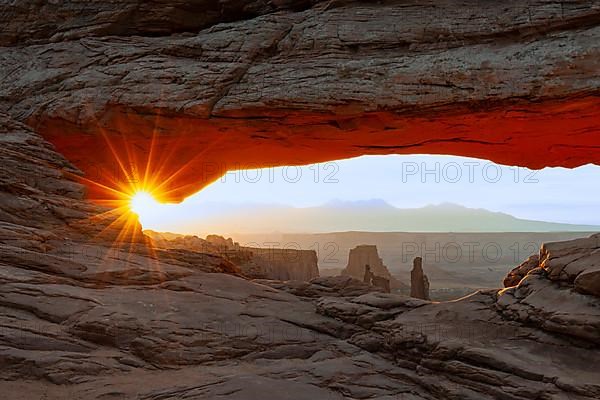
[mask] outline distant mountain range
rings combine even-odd
[[[224,232],[252,233],[267,232],[331,232],[354,231],[389,232],[525,232],[600,231],[600,226],[558,223],[520,219],[508,214],[481,209],[468,208],[457,204],[445,203],[410,209],[397,208],[379,199],[353,202],[335,200],[318,207],[297,208],[283,205],[271,205],[259,204],[238,206],[219,203],[207,203],[202,206],[202,216],[197,220],[190,216],[187,230],[192,230],[192,225],[197,225],[199,232],[217,233]]]

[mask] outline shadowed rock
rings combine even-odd
[[[317,278],[310,282],[250,281],[240,277],[234,265],[221,257],[186,249],[155,249],[142,234],[138,223],[118,224],[113,213],[82,200],[83,186],[68,178],[78,172],[44,140],[25,125],[0,116],[0,199],[0,364],[0,387],[4,398],[95,399],[112,397],[154,399],[223,397],[245,399],[264,399],[264,387],[277,396],[298,400],[320,398],[408,398],[419,400],[442,398],[500,399],[565,398],[595,399],[600,395],[595,362],[600,356],[596,345],[600,339],[600,298],[585,293],[578,281],[595,282],[585,275],[594,272],[597,237],[570,242],[543,245],[543,266],[532,270],[515,286],[498,292],[490,289],[450,303],[435,303],[389,293],[348,276]]]
[[[270,247],[261,248],[241,246],[230,238],[226,239],[218,235],[208,235],[205,240],[193,235],[182,235],[149,231],[144,231],[145,234],[151,237],[156,247],[167,249],[178,249],[191,250],[203,253],[215,254],[226,259],[239,268],[240,272],[249,278],[258,279],[309,281],[319,276],[316,251],[312,250],[285,249]]]
[[[382,288],[384,292],[389,293],[390,293],[391,289],[390,287],[390,283],[389,279],[377,276],[373,276],[372,281],[373,286],[374,286]]]
[[[376,245],[360,245],[350,250],[347,267],[340,273],[345,276],[349,276],[369,284],[373,284],[374,277],[378,277],[389,280],[387,285],[382,280],[378,280],[382,288],[388,287],[393,288],[402,288],[407,286],[391,275],[388,269],[384,264],[378,253]],[[368,265],[368,271],[365,269]]]
[[[531,256],[518,266],[509,272],[503,281],[504,287],[508,287],[515,286],[532,270],[539,267],[539,255],[536,254]]]
[[[411,271],[411,286],[410,290],[411,296],[416,298],[425,300],[429,300],[429,282],[427,277],[424,273],[422,266],[422,257],[416,257],[413,261],[413,268]]]
[[[363,282],[369,285],[381,288],[384,292],[389,293],[390,291],[390,283],[389,279],[377,276],[372,273],[369,265],[365,265],[365,270]]]
[[[365,270],[363,280],[364,283],[370,285],[372,281],[373,277],[373,272],[372,274],[369,264],[365,265]]]

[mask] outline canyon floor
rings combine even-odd
[[[537,252],[543,243],[569,240],[588,237],[595,233],[567,231],[561,232],[412,232],[372,232],[352,231],[348,232],[314,233],[228,234],[242,244],[253,243],[264,247],[273,246],[294,249],[311,249],[316,251],[319,257],[319,269],[321,276],[337,275],[347,266],[349,251],[356,246],[365,244],[376,245],[378,254],[391,273],[402,282],[410,284],[410,272],[413,266],[413,258],[419,256],[424,259],[424,270],[429,278],[430,288],[441,295],[445,291],[461,291],[467,294],[479,289],[497,288],[508,272],[524,259]]]
[[[597,362],[600,357],[600,283],[599,272],[600,236],[542,245],[539,260],[525,264],[513,272],[519,283],[511,288],[481,291],[457,301],[436,303],[381,292],[347,277],[321,277],[308,282],[246,279],[227,259],[183,249],[157,250],[135,222],[124,223],[114,212],[86,202],[84,186],[67,177],[80,172],[30,128],[3,115],[0,119],[0,310],[0,388],[4,399],[199,399],[203,398],[258,399],[269,397],[284,399],[592,399],[600,397]]]

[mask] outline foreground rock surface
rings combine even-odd
[[[543,270],[549,279],[560,284],[572,286],[578,292],[600,296],[600,233],[585,239],[581,239],[543,244],[539,255],[533,255],[509,273],[504,282],[505,287],[515,286],[523,279],[529,275],[537,275]]]
[[[480,292],[455,302],[435,303],[381,292],[349,277],[317,278],[310,282],[250,281],[241,277],[234,265],[219,256],[183,249],[157,250],[144,238],[136,221],[123,221],[119,216],[83,201],[83,187],[67,178],[79,172],[35,132],[5,116],[0,116],[0,184],[0,390],[4,399],[98,399],[135,398],[152,400],[217,398],[264,399],[266,392],[272,397],[290,399],[532,399],[594,399],[600,396],[596,362],[600,357],[600,299],[578,286],[577,279],[595,270],[597,237],[566,243],[547,244],[542,250],[543,267],[531,270],[517,286],[498,291]]]

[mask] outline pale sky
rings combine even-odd
[[[588,165],[574,169],[552,168],[534,171],[523,168],[502,166],[483,160],[451,156],[413,155],[409,156],[391,155],[387,156],[369,156],[299,167],[285,167],[231,172],[180,204],[161,207],[161,219],[170,221],[171,225],[179,221],[189,221],[202,216],[202,205],[206,203],[223,203],[235,205],[252,204],[279,204],[300,207],[318,206],[334,200],[353,201],[381,199],[398,208],[413,208],[446,202],[454,203],[473,208],[481,208],[508,213],[519,218],[579,224],[600,224],[600,166]],[[151,217],[141,217],[145,228],[158,229]]]

